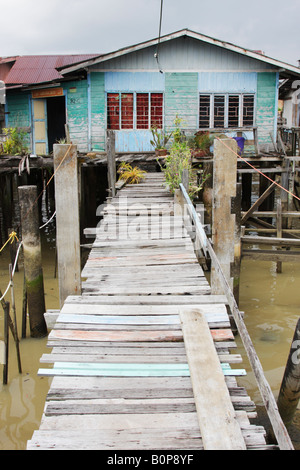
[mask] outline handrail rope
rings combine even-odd
[[[285,188],[277,182],[273,180],[265,174],[255,167],[249,162],[244,158],[242,157],[232,149],[221,139],[217,137],[215,138],[219,141],[233,153],[242,160],[253,169],[260,174],[270,181],[289,194],[300,201],[300,198],[287,189]]]
[[[47,226],[52,220],[55,216],[56,214],[56,210],[51,217],[46,223],[39,227],[39,229],[41,229]]]
[[[10,279],[7,287],[4,293],[0,299],[0,303],[3,300],[8,291],[11,286],[12,279],[14,275],[20,250],[22,245],[23,245],[23,242],[21,241],[18,248],[15,259],[14,264],[11,275],[11,279]]]

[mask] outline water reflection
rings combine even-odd
[[[300,265],[296,263],[282,263],[282,273],[276,273],[276,262],[260,262],[244,259],[242,263],[241,276],[240,309],[245,312],[244,320],[268,381],[275,397],[277,400],[296,325],[300,315]],[[263,404],[256,382],[245,355],[243,354],[247,368],[247,377],[240,379],[240,383],[246,386],[249,394],[259,406]],[[299,449],[300,435],[300,421],[299,416],[300,412],[299,407],[296,415],[292,431],[292,438],[295,447]],[[239,338],[236,343],[240,344]]]

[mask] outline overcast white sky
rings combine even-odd
[[[40,54],[91,53],[104,53],[158,37],[161,0],[0,0],[0,56]],[[300,0],[163,0],[162,34],[166,34],[186,28],[251,49],[262,50],[269,56],[296,65],[300,55],[300,30],[299,26]]]

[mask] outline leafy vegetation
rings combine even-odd
[[[28,148],[26,144],[26,132],[22,131],[17,128],[9,127],[11,128],[3,128],[3,132],[5,136],[4,142],[2,144],[4,154],[13,155],[24,155],[28,152]]]
[[[147,172],[142,170],[137,167],[132,167],[130,164],[123,162],[119,165],[118,169],[118,173],[120,174],[119,180],[120,179],[126,180],[127,184],[137,184],[141,182],[146,173]]]
[[[178,189],[182,179],[183,170],[189,170],[189,195],[192,200],[196,197],[203,187],[204,182],[211,176],[209,175],[204,175],[203,171],[193,168],[192,163],[192,156],[190,144],[184,135],[180,127],[183,120],[177,116],[174,122],[175,128],[172,134],[173,136],[173,142],[170,148],[169,153],[164,160],[164,164],[162,164],[158,161],[164,174],[165,174],[166,182],[171,192],[173,192]]]
[[[152,135],[152,139],[150,141],[151,145],[156,149],[158,150],[165,149],[168,143],[172,136],[172,132],[168,134],[167,134],[163,131],[156,128],[152,128],[151,131]]]

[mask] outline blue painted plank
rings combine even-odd
[[[127,377],[162,377],[167,376],[171,377],[182,376],[190,376],[189,368],[188,364],[147,364],[107,363],[103,364],[83,363],[74,363],[58,362],[54,364],[53,369],[39,369],[38,375],[54,376],[56,375],[89,376],[109,376],[114,377],[118,376]],[[246,371],[243,369],[231,369],[228,364],[221,364],[224,376],[239,376],[246,375]]]

